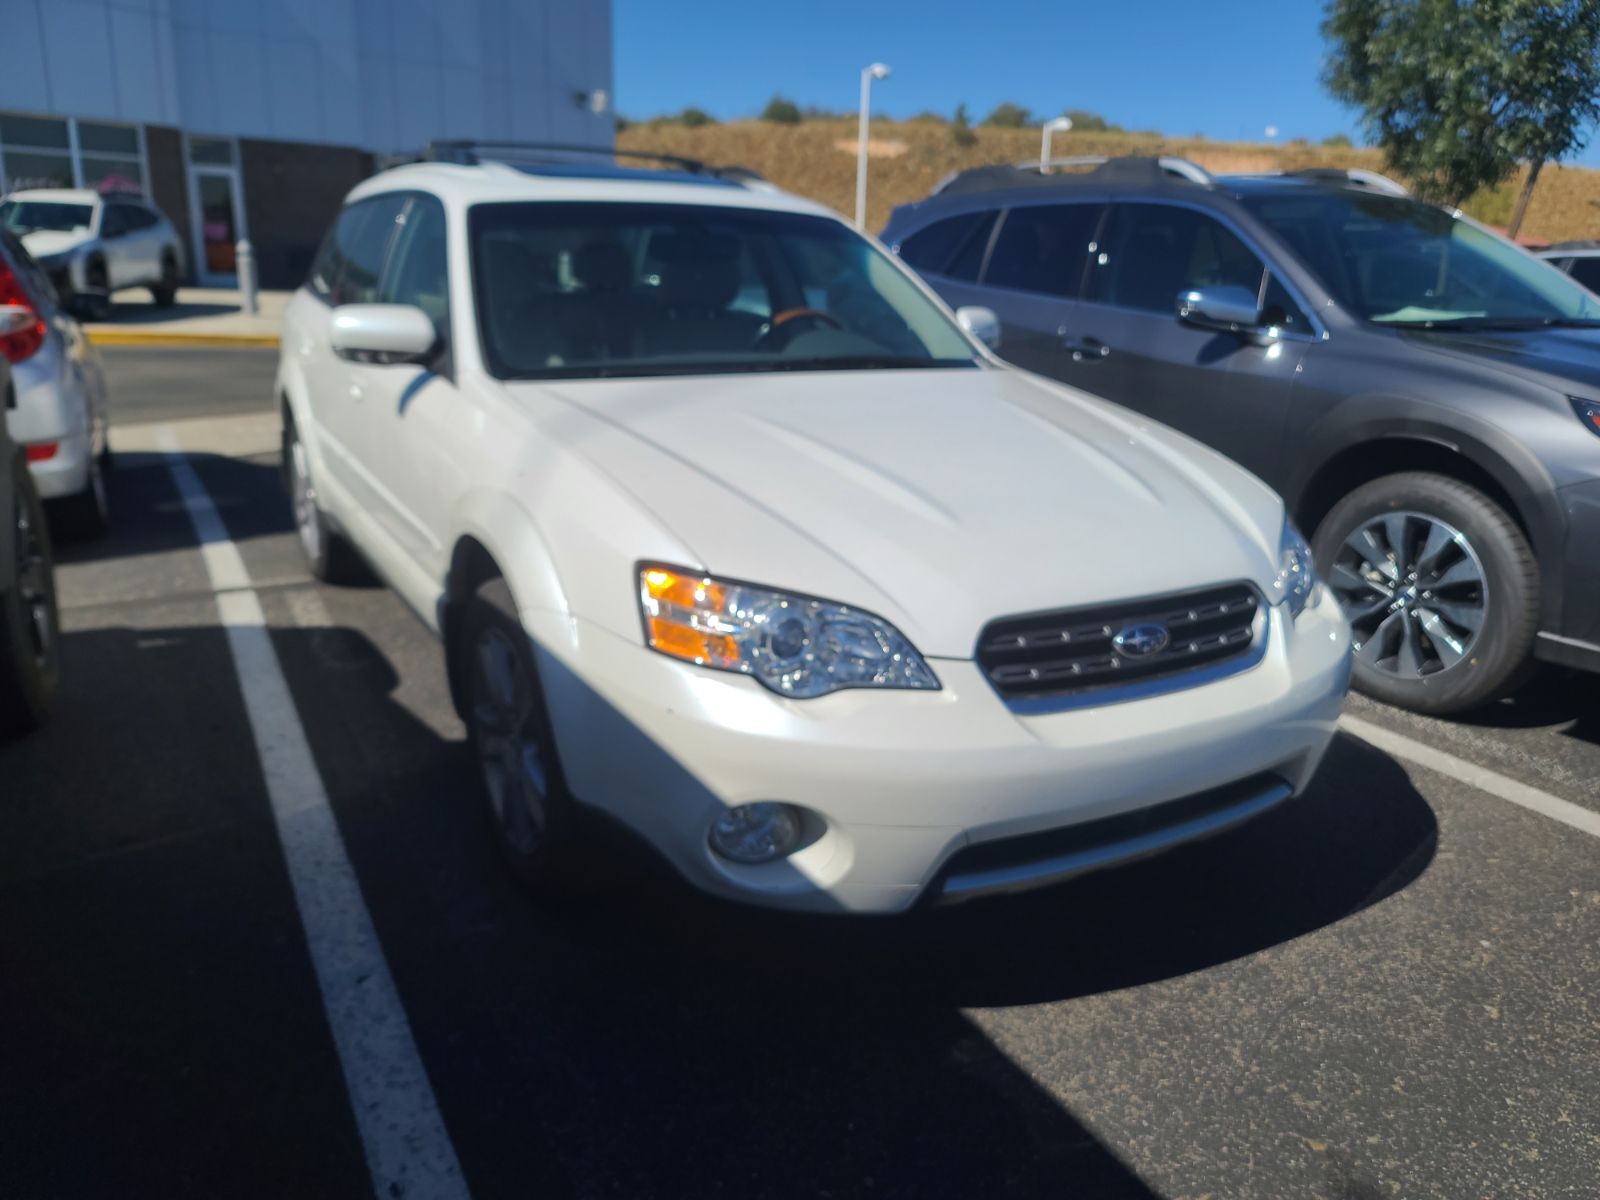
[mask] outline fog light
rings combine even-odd
[[[712,848],[723,857],[739,864],[762,864],[785,857],[795,849],[800,839],[801,823],[798,811],[789,805],[773,802],[757,802],[734,807],[721,814],[711,827],[709,837]]]

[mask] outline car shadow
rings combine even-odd
[[[142,300],[131,299],[131,294],[115,293],[109,311],[102,317],[88,325],[91,339],[96,325],[105,325],[117,327],[166,324],[195,318],[237,314],[241,311],[238,305],[210,303],[179,302],[167,307],[158,306],[148,299],[148,294],[141,289],[134,289],[146,297]]]
[[[1600,746],[1600,694],[1594,674],[1543,665],[1531,680],[1511,696],[1486,707],[1451,717],[1455,723],[1486,728],[1527,730],[1545,729]]]

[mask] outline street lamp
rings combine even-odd
[[[1065,116],[1061,116],[1045,123],[1042,128],[1042,136],[1040,158],[1040,168],[1041,174],[1047,173],[1050,156],[1052,138],[1053,134],[1058,132],[1063,133],[1070,131],[1073,126],[1071,119]]]
[[[884,63],[874,63],[861,71],[858,156],[855,225],[858,231],[864,231],[866,222],[866,212],[870,94],[872,80],[888,79],[892,70]]]

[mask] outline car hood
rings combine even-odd
[[[598,419],[567,426],[563,438],[646,506],[701,561],[685,564],[723,577],[807,593],[873,611],[895,623],[928,656],[970,658],[982,626],[998,616],[1160,594],[1245,578],[1267,589],[1274,578],[1283,513],[1280,500],[1253,476],[1185,438],[1092,398],[1011,369],[774,373],[511,386],[545,388]]]
[[[1600,389],[1600,329],[1570,329],[1550,328],[1522,331],[1417,332],[1404,335],[1458,361],[1465,359],[1491,365],[1561,390],[1564,384],[1579,383],[1592,391]]]
[[[78,248],[92,240],[90,233],[84,230],[70,231],[38,230],[21,235],[21,240],[24,246],[34,258],[40,260]]]

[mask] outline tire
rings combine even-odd
[[[290,495],[293,519],[309,572],[316,580],[331,584],[362,583],[370,579],[370,571],[348,539],[336,530],[320,506],[312,474],[309,450],[299,438],[291,421],[284,426],[283,453],[285,480]]]
[[[156,307],[166,308],[174,305],[179,284],[176,260],[169,253],[163,255],[160,282],[149,287],[153,303]]]
[[[41,726],[54,708],[59,685],[59,625],[51,549],[44,512],[24,462],[16,462],[15,500],[10,516],[14,523],[16,570],[0,596],[0,740],[18,736]]]
[[[1530,543],[1506,511],[1478,489],[1444,475],[1416,472],[1387,476],[1361,486],[1335,505],[1317,529],[1312,546],[1319,571],[1350,615],[1357,643],[1353,683],[1363,693],[1395,706],[1433,715],[1461,712],[1500,698],[1515,688],[1533,667],[1532,652],[1538,625],[1540,578]]]
[[[536,896],[570,895],[591,890],[597,877],[587,856],[592,837],[584,813],[572,798],[562,772],[531,641],[520,622],[512,594],[504,580],[495,576],[480,585],[466,606],[452,650],[452,671],[458,674],[466,704],[468,739],[480,772],[485,808],[498,849],[520,884]]]
[[[84,489],[77,494],[53,501],[51,514],[63,539],[75,541],[92,541],[104,536],[110,528],[109,500],[106,488],[103,455],[91,454],[88,461],[88,480]]]
[[[85,277],[86,289],[82,296],[80,303],[85,320],[96,322],[104,321],[110,315],[112,304],[106,268],[103,262],[96,261],[88,264]]]

